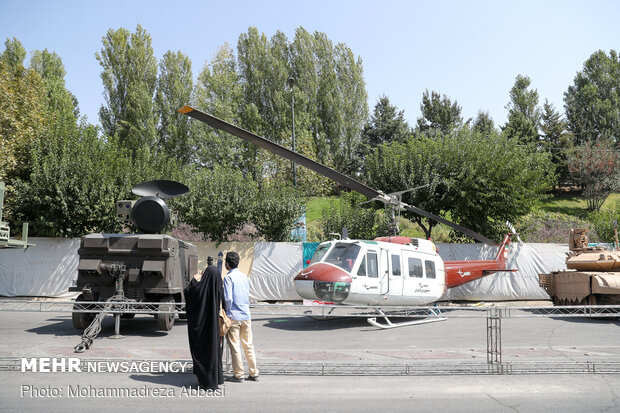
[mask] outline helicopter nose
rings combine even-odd
[[[349,274],[345,271],[333,265],[324,263],[316,263],[301,271],[295,278],[294,281],[297,293],[302,297],[307,299],[331,302],[339,302],[344,300],[349,296],[352,280]]]

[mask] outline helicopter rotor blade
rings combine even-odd
[[[337,182],[348,188],[358,192],[370,198],[379,196],[381,193],[365,185],[360,182],[337,171],[264,138],[233,125],[208,114],[199,111],[189,106],[185,106],[178,111],[202,122],[212,127],[229,133],[234,136],[238,137],[303,166]]]
[[[454,223],[446,219],[426,211],[413,206],[402,203],[404,209],[414,213],[436,221],[456,230],[464,234],[469,236],[474,239],[486,244],[493,245],[497,244],[497,242],[481,235],[472,230],[462,226]]]
[[[188,106],[183,106],[179,112],[202,122],[216,129],[224,131],[232,135],[254,144],[275,154],[283,157],[318,173],[337,182],[346,187],[370,198],[378,198],[384,202],[391,203],[389,197],[382,192],[369,187],[362,183],[335,170],[273,142],[215,117]],[[418,214],[436,221],[465,234],[483,243],[490,244],[496,244],[496,242],[460,225],[454,223],[448,220],[423,210],[400,202],[400,206],[409,211]]]

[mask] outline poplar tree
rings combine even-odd
[[[101,107],[99,113],[101,124],[106,135],[118,137],[120,143],[131,151],[133,157],[143,157],[154,149],[157,142],[157,122],[154,106],[154,97],[157,81],[157,62],[153,54],[151,43],[151,36],[138,24],[135,33],[130,33],[126,28],[120,28],[116,30],[110,29],[103,38],[103,48],[95,55],[103,69],[101,76],[104,86],[104,96],[106,104]]]

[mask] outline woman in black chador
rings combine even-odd
[[[222,349],[219,331],[219,311],[223,297],[223,285],[221,277],[215,266],[207,266],[202,275],[196,274],[188,286],[184,289],[188,327],[189,344],[193,362],[193,371],[202,387],[206,389],[217,389],[219,384],[223,384],[224,380],[222,365]]]

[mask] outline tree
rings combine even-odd
[[[70,91],[66,89],[65,80],[66,71],[60,57],[55,52],[51,52],[46,49],[42,51],[38,50],[33,52],[30,63],[30,68],[36,71],[41,77],[47,89],[48,105],[49,110],[55,114],[56,121],[62,122],[64,120],[74,124],[79,114],[79,108],[77,99]]]
[[[541,137],[544,149],[551,155],[551,159],[556,168],[559,184],[568,182],[569,178],[569,172],[567,164],[567,152],[572,148],[573,138],[572,134],[567,131],[567,122],[561,118],[561,116],[552,104],[545,100],[541,117],[541,123],[540,127],[542,132]]]
[[[586,142],[594,142],[600,140],[612,139],[616,143],[620,142],[620,62],[617,52],[612,49],[608,56],[603,50],[598,50],[589,57],[584,64],[583,70],[577,73],[572,84],[564,94],[564,106],[570,131],[574,134],[576,145],[582,145]]]
[[[24,67],[26,52],[22,45],[16,38],[6,40],[5,49],[0,56],[0,154],[0,180],[7,182],[7,194],[12,190],[11,185],[12,181],[17,178],[26,179],[29,173],[28,166],[29,147],[32,141],[45,133],[48,124],[47,119],[46,90],[40,75],[34,70],[29,70]],[[6,210],[6,218],[11,216],[10,202]]]
[[[430,94],[427,89],[423,95],[420,107],[422,115],[417,121],[418,130],[422,132],[433,130],[446,134],[450,133],[461,126],[463,122],[461,114],[461,107],[457,101],[452,102],[447,95],[441,96],[438,92],[432,91]]]
[[[292,147],[292,101],[294,97],[296,151],[345,172],[356,171],[359,165],[357,154],[361,129],[368,112],[361,60],[344,44],[333,45],[324,33],[311,34],[302,28],[297,28],[293,42],[289,42],[283,33],[278,32],[269,39],[255,28],[251,27],[238,40],[236,62],[232,50],[226,46],[220,49],[213,62],[203,69],[199,78],[196,96],[198,106],[218,112],[225,119],[288,148]],[[291,162],[260,150],[256,146],[225,137],[230,147],[211,146],[211,151],[215,147],[226,155],[216,156],[204,163],[208,165],[229,159],[262,186],[263,179],[277,179],[281,182],[291,181],[292,169]],[[322,193],[328,184],[325,178],[317,176],[314,172],[298,167],[297,186],[305,193]],[[207,130],[201,136],[201,140],[215,143],[224,138],[218,133]],[[289,78],[295,79],[291,88]]]
[[[489,237],[499,239],[505,230],[504,221],[516,222],[516,218],[529,212],[554,181],[553,168],[546,153],[532,150],[496,133],[483,137],[466,126],[449,135],[436,135],[430,138],[423,135],[411,139],[404,143],[395,143],[384,145],[367,159],[366,168],[369,185],[390,192],[427,184],[429,187],[404,195],[403,201],[439,216],[447,217],[452,221]],[[408,214],[423,229],[426,237],[431,237],[436,222],[414,215]]]
[[[376,210],[372,208],[363,208],[358,205],[365,200],[365,197],[354,192],[343,192],[338,200],[331,201],[328,209],[322,213],[321,224],[323,232],[323,239],[328,238],[330,233],[335,233],[342,234],[343,228],[347,229],[349,237],[355,239],[372,239],[378,236],[382,236],[388,233],[387,219],[385,214],[377,214]]]
[[[100,118],[104,132],[109,136],[117,136],[121,144],[130,149],[131,153],[135,158],[137,152],[142,151],[150,152],[154,150],[157,142],[156,127],[157,123],[153,99],[157,82],[157,62],[153,54],[150,35],[138,24],[135,33],[130,33],[127,29],[109,30],[103,40],[103,48],[95,55],[103,69],[101,76],[104,86],[104,95],[107,106],[102,106],[99,112]]]
[[[192,97],[193,83],[191,61],[187,56],[180,52],[167,51],[164,55],[159,66],[159,74],[155,99],[155,106],[159,121],[158,131],[159,139],[158,146],[164,154],[178,160],[184,165],[189,163],[194,156],[195,146],[192,141],[191,126],[191,118],[178,112],[178,109],[190,103]]]
[[[250,220],[258,190],[256,183],[237,169],[224,167],[217,165],[213,169],[199,168],[191,166],[187,168],[184,173],[190,188],[190,193],[178,199],[176,203],[181,218],[185,222],[193,226],[213,240],[223,242]]]
[[[479,111],[473,125],[473,130],[479,133],[483,136],[487,136],[492,134],[496,132],[495,124],[488,111]]]
[[[362,159],[375,148],[382,144],[392,142],[403,142],[407,140],[411,134],[411,130],[404,117],[404,111],[398,111],[395,105],[391,105],[388,97],[384,95],[377,102],[370,118],[364,126],[361,137],[360,156]]]
[[[291,241],[291,231],[295,222],[303,213],[303,203],[297,191],[290,185],[275,182],[273,183],[266,183],[258,194],[258,198],[253,210],[251,219],[258,231],[259,235],[263,236],[267,241],[276,242]]]
[[[243,92],[236,67],[236,59],[233,50],[226,44],[220,47],[209,64],[205,65],[198,76],[195,97],[197,107],[217,117],[234,124],[241,124],[240,116],[243,99]],[[242,140],[220,132],[208,127],[200,122],[192,122],[192,133],[196,138],[197,153],[199,164],[209,167],[225,162],[234,167],[247,172],[251,169],[249,165],[250,157]],[[254,146],[252,152],[257,150]]]
[[[130,170],[130,164],[125,152],[114,142],[107,143],[98,138],[96,128],[89,125],[80,125],[69,135],[52,135],[34,142],[29,165],[31,172],[29,179],[16,182],[16,188],[19,194],[16,200],[15,210],[17,219],[31,222],[31,235],[37,236],[70,237],[82,236],[90,232],[111,231],[120,230],[120,223],[115,220],[115,202],[120,199],[128,199],[130,186],[125,174]]]
[[[539,139],[538,128],[540,120],[540,110],[538,107],[538,93],[536,89],[529,89],[531,85],[530,77],[518,75],[513,86],[510,91],[510,101],[506,106],[508,113],[508,120],[502,129],[507,138],[515,140],[523,144],[532,143],[537,144]]]
[[[568,157],[567,162],[570,175],[574,181],[582,186],[584,195],[587,200],[588,209],[598,211],[601,207],[608,195],[614,190],[618,189],[618,175],[620,158],[616,149],[616,145],[610,140],[602,140],[600,139],[594,142],[589,142],[585,145],[577,147],[570,151]]]

